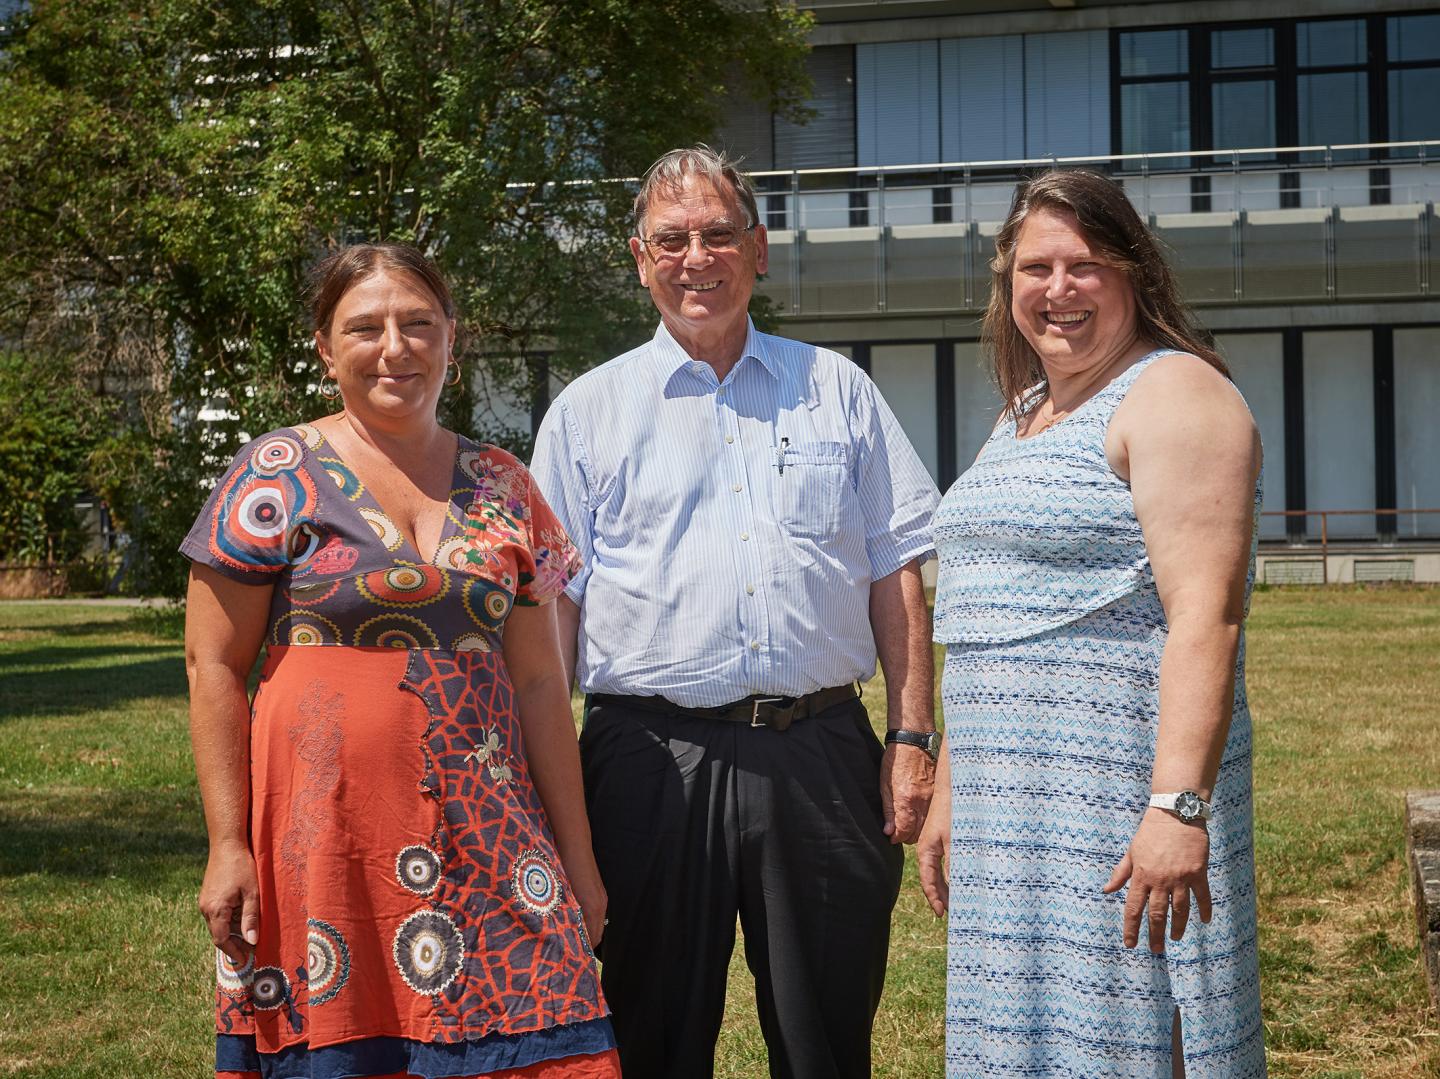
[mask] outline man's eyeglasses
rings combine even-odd
[[[656,249],[668,256],[681,255],[689,249],[692,237],[698,237],[703,248],[708,251],[729,251],[739,246],[742,235],[755,229],[754,225],[742,228],[726,225],[715,225],[703,229],[691,230],[670,230],[658,232],[641,241],[652,250]]]

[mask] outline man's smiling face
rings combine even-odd
[[[732,192],[719,190],[704,178],[686,174],[680,190],[659,195],[651,202],[641,226],[646,239],[667,234],[694,233],[720,227],[734,230],[734,244],[706,248],[697,235],[689,235],[684,251],[669,255],[656,244],[632,237],[630,244],[642,285],[646,287],[672,336],[697,359],[716,342],[733,338],[737,333],[743,338],[746,316],[757,274],[766,272],[768,253],[763,225],[747,231],[749,223]]]

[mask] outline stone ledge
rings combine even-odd
[[[1411,791],[1406,794],[1406,830],[1407,852],[1411,875],[1422,960],[1426,971],[1432,1002],[1440,1010],[1440,791]]]

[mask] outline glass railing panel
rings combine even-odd
[[[1368,297],[1416,295],[1420,290],[1419,260],[1421,251],[1421,230],[1424,226],[1423,206],[1395,205],[1340,207],[1335,228],[1336,273],[1336,293],[1342,299]]]
[[[782,315],[793,313],[796,296],[793,284],[793,277],[796,267],[795,260],[796,234],[789,230],[768,230],[768,269],[766,275],[757,282],[756,291],[770,299],[775,306],[775,312]]]
[[[800,287],[800,310],[803,315],[868,313],[880,309],[879,274],[881,254],[881,233],[877,227],[806,229],[802,235],[798,254],[801,260]]]
[[[973,182],[969,187],[969,220],[984,223],[993,223],[996,228],[1008,215],[1014,195],[1016,184],[1012,181]],[[956,220],[960,220],[963,213],[965,189],[961,186],[955,189]]]
[[[1387,168],[1389,180],[1389,200],[1392,204],[1407,203],[1422,204],[1440,201],[1440,163],[1427,165],[1398,165]],[[1440,151],[1435,155],[1440,158]]]
[[[1428,295],[1433,296],[1440,292],[1440,214],[1437,214],[1433,204],[1428,204],[1423,228],[1428,232],[1428,242],[1426,246],[1426,253],[1421,268],[1423,279],[1426,283]]]
[[[983,311],[988,305],[990,299],[992,278],[990,263],[995,256],[994,236],[1000,222],[976,222],[972,228],[968,243],[972,244],[973,253],[970,264],[971,271],[969,293],[971,300],[970,307],[975,310]]]
[[[1370,168],[1345,167],[1341,168],[1308,170],[1299,173],[1299,196],[1302,207],[1345,206],[1369,206],[1372,200]]]
[[[1189,176],[1162,175],[1142,177],[1126,176],[1120,182],[1140,216],[1183,214],[1190,212],[1192,204],[1192,188]]]
[[[878,193],[879,217],[875,223],[883,225],[924,225],[934,223],[936,218],[936,189],[931,186],[902,186],[892,183]]]
[[[1323,300],[1328,298],[1325,239],[1329,211],[1325,209],[1287,209],[1255,212],[1247,215],[1242,228],[1242,294],[1244,300]]]
[[[1155,216],[1155,231],[1167,248],[1184,297],[1188,302],[1197,304],[1235,301],[1235,282],[1234,215],[1226,213],[1159,215]]]
[[[886,289],[886,311],[917,311],[957,310],[965,308],[965,251],[968,226],[964,224],[925,224],[921,225],[891,225],[887,240]]]
[[[868,226],[874,222],[873,192],[842,190],[826,190],[824,191],[802,192],[799,196],[799,227],[803,230],[819,229],[824,230]]]

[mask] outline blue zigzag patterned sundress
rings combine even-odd
[[[1158,719],[1159,665],[1168,630],[1128,485],[1109,468],[1103,444],[1110,419],[1134,381],[1164,350],[1141,359],[1063,421],[1021,441],[1013,419],[997,425],[976,463],[950,488],[937,513],[934,532],[940,562],[934,633],[947,648],[942,690],[952,783],[946,1073],[950,1079],[1020,1076],[1077,1079],[1170,1079],[1172,1012],[1180,1007],[1188,1079],[1248,1079],[1265,1075],[1259,992],[1252,832],[1251,727],[1243,680],[1244,636],[1237,661],[1233,717],[1214,794],[1209,873],[1214,915],[1207,926],[1193,913],[1183,939],[1155,957],[1144,944],[1127,951],[1121,933],[1125,891],[1108,896],[1100,892],[1132,839],[1148,802]]]

